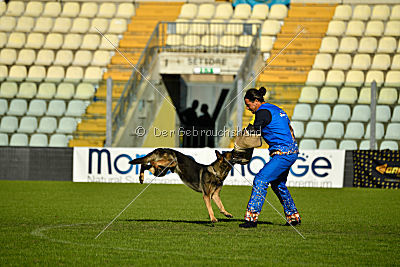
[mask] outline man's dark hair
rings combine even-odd
[[[244,97],[244,99],[247,99],[253,102],[256,100],[261,101],[259,102],[264,102],[264,95],[265,95],[267,90],[263,87],[260,87],[258,90],[254,88],[249,89],[246,93]]]

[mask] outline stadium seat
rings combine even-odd
[[[190,25],[189,23],[185,23],[190,21],[186,19],[181,19],[179,18],[175,20],[176,26],[176,34],[183,35],[187,33],[189,29]],[[213,32],[212,31],[212,26],[214,25],[211,25],[211,33],[215,33]],[[221,21],[217,21],[215,22],[219,22]],[[182,38],[183,40],[183,37]]]
[[[377,85],[377,86],[381,86],[383,83],[384,79],[384,75],[382,71],[380,71],[370,70],[369,72],[368,70],[365,80],[365,85],[368,86],[374,81],[376,81]]]
[[[31,135],[29,143],[30,148],[31,147],[47,147],[48,145],[48,140],[46,135],[44,134],[40,134],[36,133],[36,134]]]
[[[250,47],[254,38],[252,35],[241,35],[240,37],[239,35],[238,43],[239,49],[245,49],[245,50],[249,47]]]
[[[13,48],[20,49],[25,46],[26,41],[26,37],[24,33],[18,32],[11,32],[8,38],[7,47],[8,48]]]
[[[302,88],[298,102],[303,103],[314,103],[317,101],[318,97],[318,90],[316,87],[310,86],[306,86]]]
[[[98,7],[97,3],[93,2],[84,2],[81,7],[79,15],[79,17],[90,18],[94,18],[96,15],[98,11]]]
[[[393,60],[392,58],[391,70],[400,70],[400,55],[396,54],[398,55],[394,55]]]
[[[390,66],[390,56],[387,54],[375,54],[375,55],[372,62],[371,69],[376,70],[387,70]]]
[[[19,127],[17,131],[19,133],[24,133],[31,134],[35,132],[37,128],[37,119],[36,117],[26,116],[24,117],[22,117]]]
[[[358,40],[354,37],[343,37],[340,42],[340,46],[339,47],[338,52],[343,53],[351,53],[355,52],[358,48]]]
[[[371,57],[367,54],[356,54],[353,59],[353,62],[351,68],[354,70],[367,70],[370,68],[371,62]]]
[[[74,59],[72,63],[73,66],[86,66],[90,64],[92,60],[92,54],[90,51],[84,50],[78,50],[75,54]]]
[[[109,18],[107,19],[113,18],[116,12],[116,7],[114,3],[109,2],[107,2],[101,4],[98,11],[97,16],[103,18]]]
[[[396,37],[400,36],[400,21],[388,21],[386,24],[386,25],[384,33],[385,36],[396,36]]]
[[[221,50],[226,51],[231,51],[235,49],[236,49],[237,45],[237,40],[236,36],[230,35],[225,35],[220,38],[219,46]]]
[[[375,53],[375,52],[377,48],[377,39],[373,37],[362,37],[360,41],[359,46],[357,51],[360,53]]]
[[[324,133],[324,126],[322,122],[318,121],[311,121],[307,123],[306,129],[304,135],[305,138],[318,138],[318,139],[322,137]]]
[[[179,16],[179,18],[186,19],[193,19],[196,17],[198,9],[198,5],[191,3],[186,3],[182,5],[181,10]]]
[[[257,4],[253,6],[252,15],[251,13],[250,19],[254,19],[265,20],[267,17],[269,13],[269,9],[268,5],[264,4]]]
[[[166,45],[167,49],[170,50],[179,50],[183,43],[183,39],[181,35],[174,34],[170,34],[167,36]]]
[[[33,30],[34,32],[47,33],[52,29],[53,25],[53,19],[48,17],[41,17],[37,18],[35,26]]]
[[[354,106],[351,118],[351,121],[355,121],[368,122],[370,119],[371,111],[369,106],[367,105],[358,105]]]
[[[18,98],[24,98],[29,99],[34,98],[37,92],[37,87],[35,83],[31,82],[25,82],[20,84],[18,94],[15,96]]]
[[[66,135],[64,134],[52,134],[50,138],[49,147],[66,147],[68,144],[68,140]]]
[[[395,87],[400,86],[400,71],[391,70],[386,73],[385,86],[389,86],[387,87],[393,86]]]
[[[329,138],[334,139],[340,139],[343,137],[344,133],[344,126],[342,122],[328,122],[327,126],[326,127],[325,133],[323,137],[325,139]]]
[[[282,20],[287,16],[288,10],[286,6],[287,5],[279,4],[275,4],[270,8],[270,12],[268,18],[271,19]]]
[[[352,18],[354,20],[360,20],[364,21],[368,20],[371,14],[371,10],[369,6],[367,5],[356,5],[353,11]]]
[[[15,97],[18,91],[18,87],[17,83],[13,82],[2,82],[0,88],[0,98],[7,98],[11,99]]]
[[[1,16],[6,12],[7,6],[5,1],[1,1],[3,2],[0,2],[0,16]]]
[[[207,50],[209,50],[217,47],[219,42],[218,37],[214,35],[204,35],[201,39],[201,46],[202,46]]]
[[[337,142],[335,140],[327,139],[323,139],[325,140],[321,140],[320,144],[319,142],[319,147],[318,147],[319,149],[328,150],[336,150],[337,148]]]
[[[29,1],[26,6],[26,7],[25,11],[24,16],[34,17],[38,17],[43,11],[44,5],[43,7],[43,2],[37,1]]]
[[[17,58],[17,52],[15,49],[11,49],[5,48],[6,49],[2,49],[0,53],[0,64],[5,65],[13,65],[15,62]]]
[[[75,99],[88,100],[89,100],[94,96],[95,90],[94,86],[92,84],[88,83],[81,83],[77,86],[76,93],[74,96]]]
[[[58,18],[56,18],[54,24],[52,31],[54,33],[65,33],[63,34],[69,33],[70,30],[72,25],[72,21],[70,18],[60,17]]]
[[[130,19],[133,15],[134,17],[135,11],[135,7],[133,3],[120,3],[118,6],[117,12],[116,12],[115,16],[119,18]]]
[[[377,140],[381,140],[384,136],[384,127],[383,123],[379,123],[378,121],[375,126],[375,139]],[[368,123],[366,129],[364,137],[364,139],[370,139],[370,134],[371,130],[370,127],[370,123]]]
[[[369,87],[363,87],[360,91],[358,99],[358,104],[370,104],[371,102],[371,88]]]
[[[343,70],[347,70],[350,68],[351,64],[351,56],[348,54],[339,54],[339,53],[335,55],[333,62],[332,69]]]
[[[339,149],[352,150],[357,150],[357,142],[353,140],[344,140],[340,141],[339,145]]]
[[[345,139],[362,139],[364,135],[364,127],[363,123],[359,122],[349,122],[347,125],[346,130],[344,136]]]
[[[39,86],[38,92],[36,96],[36,98],[41,99],[51,99],[54,97],[56,90],[55,84],[53,83],[41,83]]]
[[[110,63],[111,56],[109,51],[104,51],[98,51],[94,52],[93,59],[91,63],[91,65],[96,66],[105,66]]]
[[[14,30],[14,31],[27,33],[32,31],[32,30],[34,26],[34,20],[32,17],[28,17],[24,16],[19,18],[16,26]]]
[[[393,111],[393,114],[391,120],[393,122],[400,122],[400,106],[396,106]]]
[[[317,142],[313,139],[302,139],[299,144],[299,149],[302,150],[313,149],[317,149]]]
[[[10,101],[9,111],[8,109],[7,115],[12,116],[24,116],[27,110],[27,101],[23,99],[14,99]]]
[[[64,68],[59,66],[50,66],[47,71],[47,74],[45,80],[47,82],[61,82],[64,78],[65,75]]]
[[[32,49],[38,49],[42,48],[43,44],[44,44],[45,38],[44,34],[40,33],[29,33],[27,39],[25,46],[25,48]]]
[[[6,47],[5,46],[6,44],[8,39],[7,38],[7,34],[3,32],[0,32],[0,48]]]
[[[311,106],[308,104],[296,104],[296,106],[294,108],[293,114],[291,119],[295,121],[307,121],[310,119],[311,115]]]
[[[15,81],[20,82],[24,80],[26,78],[27,74],[27,70],[25,66],[23,66],[13,65],[10,69],[8,78],[7,80],[11,81]]]
[[[4,133],[0,133],[0,146],[8,146],[8,141],[9,143],[8,136],[8,135]]]
[[[38,133],[43,133],[50,134],[54,132],[57,128],[57,122],[56,118],[52,117],[42,117],[40,121],[39,126],[37,130]]]
[[[260,43],[260,48],[261,52],[268,52],[272,50],[274,41],[274,37],[268,36],[261,36]]]
[[[311,120],[316,121],[328,121],[330,118],[331,114],[331,110],[329,105],[325,104],[316,104],[314,107],[313,112],[311,118]]]
[[[335,37],[331,37],[332,36],[328,37],[324,37],[322,40],[321,45],[319,51],[321,53],[336,53],[336,52],[338,48],[338,39]]]
[[[59,2],[47,2],[45,5],[42,15],[42,16],[47,17],[57,17],[60,15],[61,11],[61,3]]]
[[[324,84],[325,80],[325,75],[324,71],[320,70],[310,70],[308,74],[307,79],[305,84],[308,86],[320,86]]]
[[[218,4],[215,9],[214,19],[222,19],[227,20],[231,18],[233,13],[233,9],[231,4],[229,3],[221,3],[223,4]],[[245,4],[240,4],[236,6],[235,12],[238,7],[238,6],[247,5]],[[247,19],[245,18],[237,17],[239,18],[237,19]],[[240,11],[244,8],[242,7],[241,6]]]
[[[346,25],[344,21],[339,21],[333,20],[329,22],[327,32],[326,30],[326,35],[331,36],[342,36],[344,33],[346,29]]]
[[[248,4],[239,4],[237,5],[236,6],[233,14],[233,18],[236,19],[240,19],[245,20],[249,18],[251,14],[251,6]],[[218,10],[218,8],[221,4],[217,7],[216,11],[215,18],[217,18]],[[229,3],[225,5],[228,6],[231,8],[233,6]],[[227,7],[225,13],[229,13]],[[224,19],[222,16],[221,19]]]
[[[28,110],[26,114],[28,116],[33,116],[40,117],[44,115],[47,109],[45,100],[39,99],[32,99],[34,100],[30,101]]]
[[[391,118],[391,111],[389,106],[385,105],[377,105],[376,108],[376,121],[379,122],[389,122]]]
[[[83,76],[83,69],[84,68],[75,66],[71,66],[67,68],[66,74],[64,80],[66,82],[78,83],[78,82],[82,80]]]
[[[389,18],[390,14],[390,9],[388,5],[375,5],[373,8],[372,13],[370,19],[373,20],[380,20],[385,21]]]
[[[0,19],[0,31],[5,32],[12,32],[16,26],[17,22],[16,18],[7,16],[2,16]]]
[[[77,34],[68,34],[64,36],[66,37],[65,38],[62,47],[62,49],[67,49],[74,50],[79,49],[82,43],[82,39],[81,35]]]
[[[188,35],[184,36],[183,41],[183,45],[187,51],[192,51],[197,50],[200,46],[200,36],[190,34],[192,35]]]
[[[7,66],[1,65],[0,66],[0,81],[4,81],[8,76],[8,70]]]
[[[69,117],[64,117],[60,119],[59,125],[56,131],[57,133],[66,134],[72,134],[76,129],[77,124],[75,118]]]
[[[361,140],[359,147],[360,150],[370,150],[370,140]],[[374,149],[376,150],[377,149],[377,145],[375,141]]]
[[[104,34],[105,34],[108,32],[109,26],[109,20],[102,18],[96,18],[92,20],[91,25],[88,32],[90,33],[94,33],[98,34],[99,31]]]
[[[60,83],[58,85],[56,93],[54,97],[56,99],[61,99],[68,100],[72,98],[74,96],[75,92],[75,88],[73,84],[71,83]]]
[[[295,137],[298,138],[302,138],[304,134],[304,123],[300,121],[291,121],[291,125],[293,129]]]
[[[16,133],[11,136],[11,139],[9,145],[12,146],[27,146],[28,144],[28,135],[23,133]]]
[[[382,36],[384,29],[384,25],[382,21],[369,21],[367,24],[364,34],[366,36],[373,36],[378,37]]]
[[[0,128],[0,132],[7,133],[11,133],[15,132],[18,128],[18,121],[17,117],[13,116],[3,116],[1,119]]]
[[[332,104],[336,102],[338,98],[338,93],[336,87],[323,87],[321,90],[320,95],[318,101],[320,103],[327,103]]]
[[[26,79],[27,81],[36,82],[41,82],[46,76],[46,71],[44,67],[42,66],[34,66],[36,65],[32,66],[29,69],[28,75]]]
[[[85,33],[89,30],[90,24],[90,20],[87,18],[77,18],[75,19],[74,19],[71,27],[69,31],[69,32],[73,33],[77,33],[81,34]]]
[[[108,33],[113,34],[123,34],[127,29],[127,24],[125,19],[115,18],[116,19],[112,19],[109,26]]]
[[[400,20],[400,5],[397,5],[393,6],[391,11],[390,20]]]
[[[80,49],[87,50],[96,50],[98,47],[100,43],[100,38],[98,34],[85,34],[83,38]]]
[[[269,35],[273,36],[277,35],[280,31],[281,27],[281,24],[276,20],[267,20],[262,24],[261,33],[263,35]]]
[[[391,122],[393,123],[389,123],[386,130],[385,139],[388,140],[400,140],[400,123],[395,123]]]
[[[67,2],[65,3],[64,3],[61,15],[61,17],[69,17],[73,18],[77,17],[80,11],[80,7],[78,3],[76,2]]]
[[[91,66],[93,67],[90,67],[86,68],[85,73],[83,79],[84,82],[95,83],[99,82],[102,78],[102,72],[101,68]]]
[[[7,8],[5,15],[8,16],[13,16],[18,17],[22,15],[24,13],[25,9],[25,5],[23,1],[12,1],[8,3]]]
[[[36,54],[34,50],[30,49],[23,49],[19,51],[18,58],[16,61],[16,64],[19,65],[32,65],[36,58]]]
[[[331,68],[332,64],[332,57],[330,54],[320,53],[321,54],[317,54],[314,61],[313,66],[312,68],[315,69],[327,70]]]
[[[354,104],[357,100],[358,96],[357,91],[355,88],[351,87],[342,87],[339,94],[338,103],[345,104]]]
[[[342,20],[346,21],[350,19],[352,14],[352,7],[349,5],[337,5],[335,9],[335,12],[332,19],[335,20]]]
[[[344,83],[345,75],[344,77],[344,72],[340,70],[329,70],[326,77],[325,85],[330,86],[340,86]]]
[[[207,20],[200,19],[196,19],[192,21],[192,23],[189,28],[189,34],[193,34],[204,35],[206,32],[208,27],[207,26]]]
[[[350,118],[351,111],[349,106],[347,105],[342,104],[338,104],[334,106],[331,118],[331,121],[340,121],[345,122],[349,120]]]
[[[53,50],[49,50],[43,49],[38,52],[37,57],[35,63],[37,65],[41,65],[48,66],[52,64],[54,60],[54,52]]]
[[[44,49],[53,49],[55,50],[60,49],[63,43],[63,35],[58,33],[51,33],[47,35],[45,42],[43,46]]]
[[[6,99],[1,99],[0,97],[0,116],[1,116],[5,115],[8,110],[8,103]]]
[[[73,58],[73,54],[71,50],[59,50],[56,55],[55,61],[54,61],[53,65],[68,66],[72,63]]]
[[[347,36],[355,36],[359,37],[363,35],[365,29],[365,25],[364,22],[357,20],[353,20],[348,22],[345,34]]]
[[[59,117],[64,115],[66,108],[66,106],[65,101],[61,100],[51,100],[49,103],[48,108],[46,114],[46,116],[54,116]]]
[[[384,140],[380,145],[380,150],[386,150],[384,149],[394,150],[398,150],[399,148],[398,143],[395,141],[388,140]]]
[[[364,83],[364,74],[362,71],[356,70],[349,70],[347,74],[345,84],[347,86],[359,87],[360,86]]]
[[[394,88],[382,88],[379,93],[379,95],[377,103],[380,104],[384,104],[391,105],[395,104],[398,98],[398,93],[396,89]]]
[[[375,52],[380,53],[394,53],[396,49],[396,39],[393,37],[381,37],[379,41],[377,51]]]

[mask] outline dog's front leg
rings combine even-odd
[[[207,208],[210,218],[213,223],[217,222],[218,220],[215,218],[214,213],[212,209],[211,203],[211,199],[210,195],[203,194],[203,199]]]
[[[218,207],[221,213],[225,215],[225,216],[229,218],[233,218],[233,215],[226,211],[222,202],[219,195],[220,192],[222,187],[218,187],[215,192],[212,197],[212,198]]]

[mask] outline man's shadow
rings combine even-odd
[[[163,219],[127,219],[122,221],[133,222],[163,222],[182,223],[197,224],[207,226],[214,226],[214,223],[213,223],[208,220],[201,221],[199,220],[181,220]],[[222,218],[224,219],[218,219],[218,222],[233,222],[237,223],[239,222],[241,223],[245,220],[237,219],[228,219]],[[258,224],[273,225],[274,225],[274,223],[266,221],[258,221]]]

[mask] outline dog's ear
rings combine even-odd
[[[223,157],[221,153],[217,150],[215,150],[215,153],[217,157],[217,159],[219,159]]]

